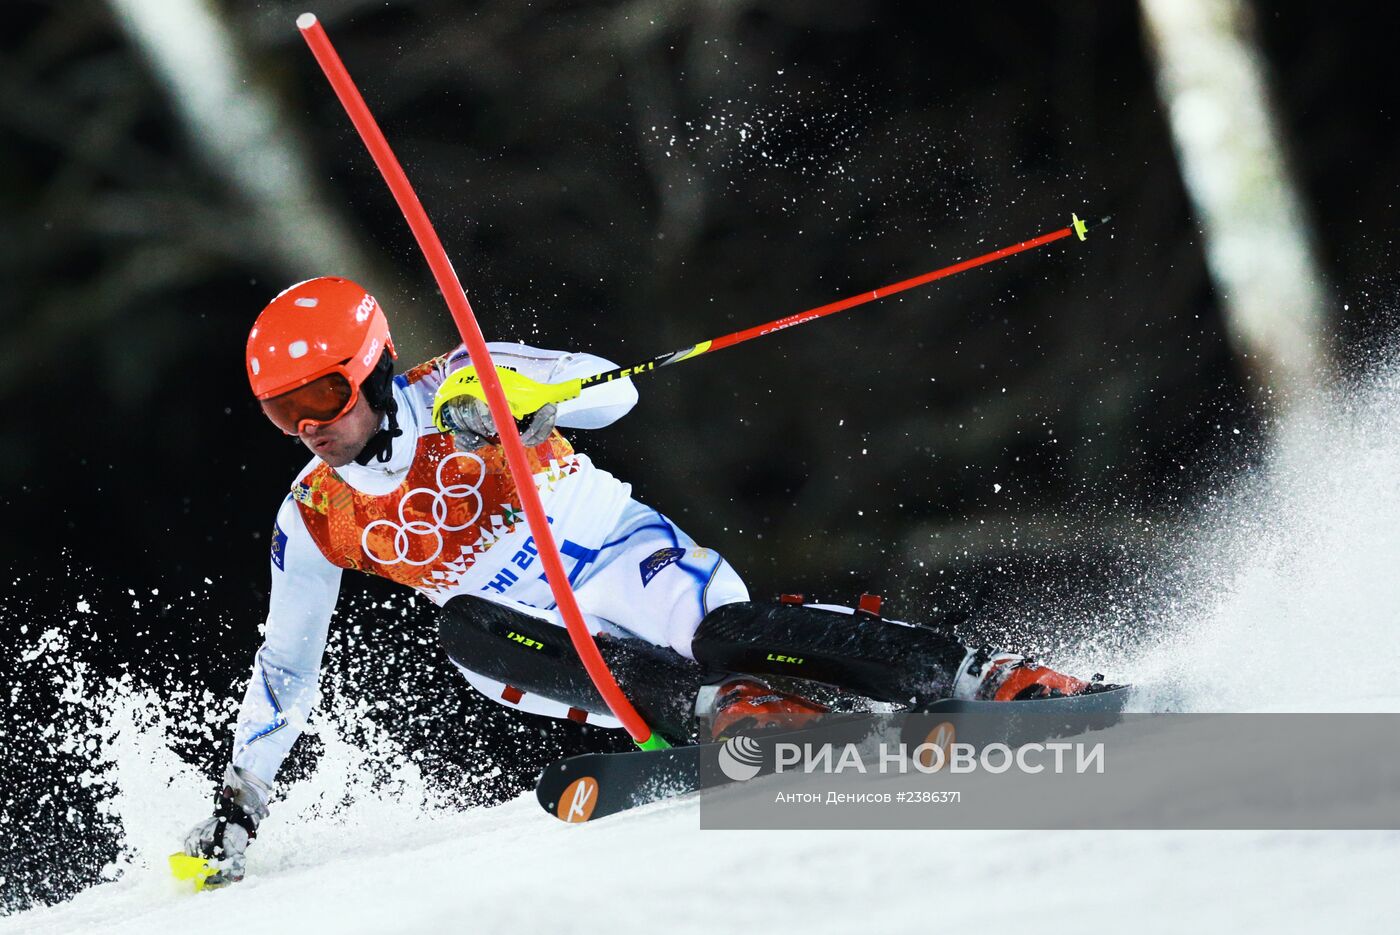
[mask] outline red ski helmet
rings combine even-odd
[[[376,300],[360,285],[340,277],[321,277],[293,285],[279,295],[261,311],[249,334],[245,361],[251,387],[268,417],[288,434],[296,434],[308,422],[333,422],[356,404],[362,383],[374,372],[384,351],[396,358],[386,316]]]

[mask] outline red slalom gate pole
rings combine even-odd
[[[534,539],[546,572],[546,577],[572,643],[604,699],[636,743],[644,748],[665,747],[666,742],[654,734],[621,690],[586,627],[553,538],[514,419],[485,342],[464,290],[428,217],[391,148],[315,15],[305,12],[295,22],[383,176],[418,243],[455,320],[483,388]]]

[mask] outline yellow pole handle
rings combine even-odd
[[[513,418],[520,419],[550,403],[558,403],[578,397],[582,390],[582,379],[576,379],[555,384],[539,383],[507,368],[495,367],[496,372],[506,396]],[[441,417],[442,408],[451,401],[465,397],[486,401],[485,391],[473,366],[466,366],[452,373],[441,385],[435,395],[432,413],[433,421],[441,431],[448,430]]]

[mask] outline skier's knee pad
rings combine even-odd
[[[610,710],[588,674],[563,627],[480,597],[465,595],[450,599],[439,615],[439,637],[448,656],[460,666],[500,682],[596,714],[610,714]],[[639,640],[599,634],[594,637],[601,655],[626,695],[651,726],[672,740],[694,739],[694,697],[705,676],[702,668],[674,651]]]
[[[827,683],[879,701],[907,704],[947,697],[968,650],[959,640],[938,631],[852,612],[795,604],[758,602],[741,602],[720,606],[705,616],[696,632],[691,647],[696,660],[704,665],[744,673],[785,676]]]

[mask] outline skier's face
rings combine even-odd
[[[298,437],[310,451],[331,467],[339,467],[348,463],[359,454],[380,426],[383,417],[369,405],[362,391],[353,407],[342,416],[329,423],[308,422],[299,430]]]

